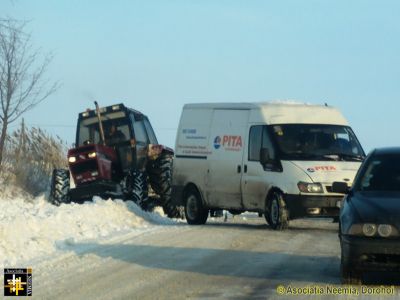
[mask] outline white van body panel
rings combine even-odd
[[[328,185],[335,181],[342,181],[348,182],[350,186],[353,181],[355,174],[358,170],[360,166],[360,162],[348,162],[326,161],[292,161],[293,164],[297,166],[305,172],[306,172],[313,182],[319,182]]]
[[[277,189],[284,194],[301,195],[298,186],[298,182],[321,183],[324,189],[323,193],[311,196],[341,196],[333,193],[329,190],[334,181],[345,181],[351,184],[361,162],[343,161],[281,160],[282,172],[276,172],[266,171],[259,161],[249,161],[249,132],[252,126],[261,125],[309,124],[348,126],[348,122],[337,109],[327,106],[287,103],[266,103],[216,103],[186,104],[183,109],[178,130],[176,141],[173,175],[173,186],[182,189],[192,183],[198,190],[206,207],[236,210],[264,212],[268,193],[273,189]]]
[[[184,111],[188,109],[208,109],[212,110],[216,109],[247,110],[251,110],[249,121],[249,123],[260,123],[268,125],[275,124],[293,124],[297,123],[304,124],[320,124],[343,125],[348,126],[348,122],[340,112],[336,108],[329,106],[314,105],[298,103],[286,103],[263,102],[259,103],[215,103],[193,104],[186,104],[183,109]]]
[[[289,193],[293,192],[298,193],[297,183],[300,181],[309,181],[312,179],[303,170],[294,165],[289,161],[282,161],[282,167],[284,172],[274,173],[265,171],[259,162],[249,161],[248,163],[248,171],[243,176],[242,186],[243,192],[243,206],[252,210],[265,210],[265,201],[271,188],[276,188],[285,193]]]
[[[242,208],[241,197],[241,186],[242,172],[241,172],[243,156],[243,148],[244,140],[241,139],[246,136],[247,125],[250,111],[246,109],[231,110],[215,109],[213,112],[212,124],[210,132],[214,149],[207,158],[208,170],[207,174],[208,178],[204,189],[206,192],[206,200],[210,205],[223,208],[229,208],[238,209]]]
[[[181,116],[180,123],[178,130],[176,141],[173,179],[175,185],[185,185],[192,183],[196,186],[201,187],[200,193],[203,194],[208,175],[208,163],[204,158],[212,153],[209,149],[209,134],[213,114],[213,110],[207,109],[193,109],[187,108]],[[192,157],[187,159],[179,159],[179,156]]]

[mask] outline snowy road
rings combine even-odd
[[[126,235],[115,240],[101,243],[87,243],[73,244],[66,255],[39,265],[35,270],[34,296],[43,299],[206,299],[212,298],[265,299],[284,299],[276,291],[277,285],[303,287],[310,285],[339,285],[339,249],[337,235],[337,225],[328,220],[304,220],[292,222],[290,230],[282,232],[271,231],[262,218],[249,218],[245,220],[240,216],[225,223],[221,221],[211,221],[204,226],[190,226],[183,224],[162,226],[131,237]]]
[[[54,207],[41,198],[31,202],[15,199],[11,201],[0,201],[0,263],[6,267],[33,267],[33,299],[310,299],[310,295],[288,295],[289,289],[298,288],[318,288],[323,295],[327,288],[341,288],[339,273],[340,254],[337,233],[337,226],[328,219],[292,221],[288,230],[281,232],[271,230],[266,224],[264,219],[252,214],[230,217],[225,223],[222,218],[209,220],[205,226],[190,226],[183,222],[168,219],[157,213],[152,214],[144,213],[134,203],[99,199],[80,205],[65,205]],[[393,297],[380,296],[334,295],[332,289],[328,295],[316,296],[311,299],[397,299],[398,289]],[[286,295],[278,295],[277,286],[282,286]]]

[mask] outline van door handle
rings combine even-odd
[[[239,164],[237,167],[237,173],[241,173],[241,167]]]
[[[244,173],[247,173],[247,165],[244,165]]]

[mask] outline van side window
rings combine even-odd
[[[262,143],[262,139],[263,127],[265,126],[259,125],[255,126],[250,127],[249,141],[249,149],[248,160],[251,161],[259,161],[260,159],[260,151]]]
[[[270,136],[268,132],[268,128],[267,126],[263,126],[262,143],[262,148],[268,148],[269,150],[269,154],[271,159],[276,159],[275,152]]]

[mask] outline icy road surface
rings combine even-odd
[[[0,268],[33,268],[33,299],[336,299],[397,299],[398,291],[394,297],[374,295],[366,297],[343,295],[300,296],[278,295],[276,287],[281,286],[285,289],[315,287],[325,289],[341,288],[339,274],[339,244],[337,234],[337,226],[328,219],[292,221],[288,231],[277,232],[270,229],[263,219],[252,213],[234,217],[230,216],[226,223],[222,218],[209,220],[205,226],[189,226],[183,221],[167,219],[159,209],[154,213],[145,213],[132,202],[105,200],[95,197],[93,201],[82,204],[70,204],[57,207],[48,203],[44,197],[28,199],[22,196],[1,196],[0,203]],[[4,278],[0,272],[0,285]]]
[[[183,223],[154,227],[139,234],[126,235],[115,239],[101,242],[71,243],[64,255],[34,266],[34,298],[41,299],[311,299],[395,299],[398,297],[368,296],[297,296],[279,296],[276,290],[279,285],[286,287],[327,286],[340,287],[339,270],[340,255],[337,234],[337,225],[328,220],[300,220],[292,222],[289,231],[277,232],[269,229],[264,220],[253,215],[237,216],[225,223],[221,219],[212,220],[204,226],[190,226]]]

